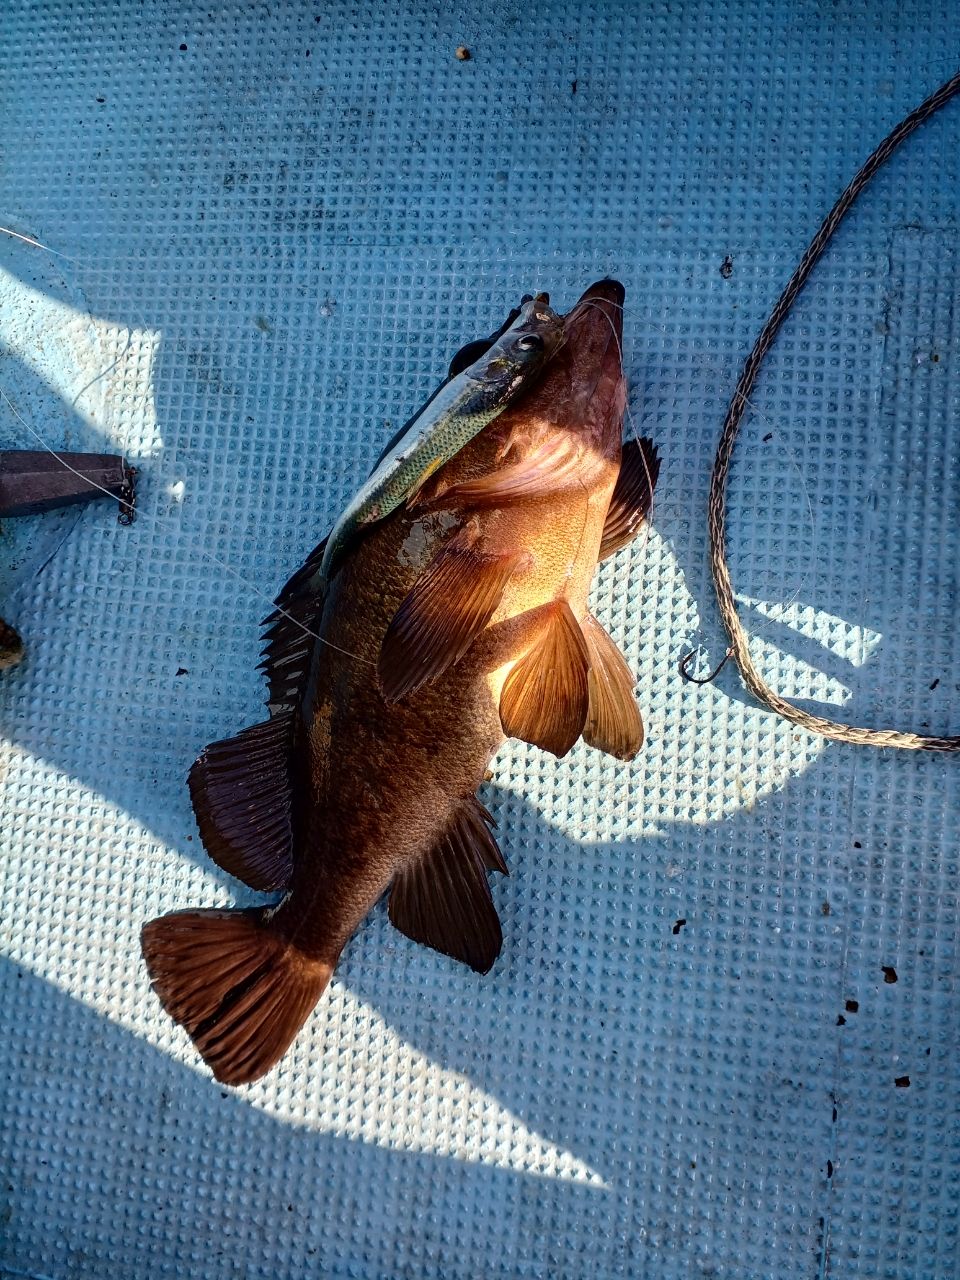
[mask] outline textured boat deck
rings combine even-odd
[[[117,5],[54,1],[4,10],[0,220],[67,255],[0,242],[0,446],[36,447],[11,405],[54,446],[125,451],[141,470],[141,520],[123,530],[108,506],[2,526],[0,609],[24,633],[28,660],[0,678],[0,1276],[53,1278],[552,1277],[766,1280],[957,1275],[960,1157],[959,760],[825,745],[753,705],[730,668],[709,688],[683,684],[676,663],[694,642],[715,662],[724,648],[706,564],[705,499],[715,441],[742,358],[822,216],[870,149],[957,66],[953,3],[444,4]],[[167,908],[234,901],[239,890],[202,853],[184,780],[198,748],[261,714],[257,624],[269,597],[336,515],[397,425],[425,398],[458,343],[488,330],[523,291],[546,288],[561,307],[607,272],[627,285],[625,341],[633,430],[654,435],[665,457],[652,534],[599,572],[594,607],[636,668],[650,738],[637,762],[625,766],[578,746],[562,763],[511,742],[484,797],[496,815],[512,877],[494,884],[506,945],[485,979],[404,940],[376,910],[348,950],[329,993],[278,1073],[237,1093],[217,1086],[150,993],[136,942],[141,921]],[[762,376],[735,463],[731,500],[731,565],[761,667],[779,690],[862,723],[960,733],[960,102],[910,140],[861,201],[791,318]]]

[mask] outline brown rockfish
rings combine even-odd
[[[632,539],[649,507],[660,461],[649,440],[621,443],[625,388],[621,358],[623,286],[607,279],[591,287],[564,320],[564,342],[536,384],[425,482],[416,495],[353,545],[322,596],[314,589],[323,543],[283,590],[266,636],[270,719],[205,749],[190,774],[191,792],[204,845],[216,863],[257,890],[285,891],[279,905],[257,909],[183,911],[156,919],[143,928],[142,948],[155,990],[169,1014],[184,1026],[219,1081],[236,1085],[258,1079],[282,1057],[325,988],[346,943],[379,898],[389,889],[389,918],[405,934],[485,973],[498,955],[503,940],[486,873],[507,868],[492,833],[493,819],[475,795],[504,736],[514,736],[563,756],[579,738],[622,759],[631,759],[643,743],[642,721],[633,697],[633,678],[615,644],[588,611],[587,596],[598,561]]]

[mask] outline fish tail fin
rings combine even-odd
[[[252,1082],[270,1070],[285,1053],[328,984],[334,966],[303,954],[269,923],[264,910],[209,910],[180,911],[152,920],[143,927],[140,943],[153,986],[166,1011],[187,1030],[203,1058],[221,1083],[236,1085]]]

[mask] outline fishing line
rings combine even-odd
[[[602,305],[590,299],[585,299],[578,303],[571,314],[575,315],[580,308],[597,310],[609,324],[617,348],[621,371],[623,367],[623,350],[622,343],[611,318],[606,311],[606,304],[622,311],[624,306],[611,301]],[[653,518],[655,485],[643,450],[638,450],[645,471],[650,497],[650,503],[648,512],[644,519],[644,528],[643,537],[639,544],[641,550],[645,547],[649,536],[650,524]],[[636,424],[628,400],[625,404],[625,415],[634,441],[639,439]]]
[[[811,559],[816,560],[819,534],[809,487],[792,451],[780,440],[779,444],[786,454],[800,481],[808,508],[810,528],[813,536]],[[580,302],[574,310],[588,307],[600,311],[610,325],[623,367],[623,350],[620,338],[605,308],[612,307],[624,312],[625,306],[607,299],[603,306],[590,299]],[[654,512],[654,487],[645,455],[640,452],[651,493],[650,509],[645,522],[644,533],[638,544],[641,550],[647,545]],[[778,621],[799,596],[809,576],[804,572],[796,589],[788,599],[779,603],[776,612],[767,615],[771,621]],[[704,679],[690,676],[686,667],[697,654],[692,653],[687,655],[682,664],[684,674],[691,683],[709,683],[722,668],[730,654],[728,653],[716,671]],[[778,426],[756,405],[750,400],[746,401],[760,419],[779,435]],[[638,440],[638,429],[628,402],[625,408],[625,414],[633,438]],[[709,370],[718,374],[721,370]]]
[[[345,656],[371,667],[377,666],[374,662],[339,646],[319,635],[253,584],[243,573],[208,550],[201,548],[200,556],[226,572],[253,594],[270,605],[271,609],[282,616],[298,628],[300,632]],[[28,423],[1,385],[0,394],[16,418],[35,440],[65,468],[111,498],[116,497],[110,491],[78,472],[55,451],[38,431]],[[1,225],[0,232],[58,258],[79,266],[88,266],[95,274],[108,275],[112,269],[100,268],[54,249],[39,240]],[[98,372],[74,397],[73,405],[84,392],[117,365],[130,347],[129,327],[126,346],[105,369]],[[140,508],[137,515],[158,527],[176,531],[174,522],[144,511]],[[178,448],[178,453],[185,454],[185,450]],[[121,455],[126,466],[126,454]]]
[[[763,362],[797,298],[838,227],[855,200],[899,145],[960,92],[960,71],[900,122],[872,153],[828,213],[779,298],[744,365],[725,418],[712,471],[708,508],[711,568],[720,612],[730,640],[727,656],[735,659],[746,687],[776,713],[807,730],[833,740],[871,746],[946,752],[960,751],[960,736],[945,737],[855,726],[811,714],[778,695],[763,679],[750,656],[747,636],[738,615],[726,553],[726,496],[733,451],[748,401]],[[688,653],[681,663],[681,672],[690,680],[686,668],[693,655]],[[719,672],[719,666],[710,678],[695,682],[706,683]]]
[[[258,588],[233,566],[205,549],[200,549],[200,555],[214,565],[223,570],[255,595],[269,604],[271,608],[295,625],[302,633],[348,657],[372,667],[377,665],[372,661],[340,647],[316,633]],[[85,484],[115,500],[117,495],[73,467],[50,446],[40,433],[31,426],[17,408],[4,388],[0,385],[0,396],[15,417],[32,437],[66,469],[83,480]],[[164,529],[179,532],[177,525],[172,521],[138,508],[137,517]]]
[[[213,553],[203,550],[201,556],[229,574],[259,598],[269,602],[276,611],[293,623],[302,633],[345,655],[371,666],[376,664],[338,646],[318,635],[301,621],[276,604],[239,571]],[[94,262],[64,253],[35,238],[0,224],[0,233],[100,276],[112,275],[113,268],[98,267]],[[603,306],[591,299],[584,299],[574,310],[589,308],[600,312],[610,327],[622,368],[623,364],[623,348],[621,339],[606,309],[611,306],[623,312],[624,306],[608,299]],[[73,471],[40,434],[29,425],[1,387],[0,393],[20,422],[39,443],[67,469]],[[641,451],[641,456],[650,492],[650,506],[640,547],[646,546],[654,514],[655,495],[653,481],[646,458]],[[129,328],[126,346],[105,368],[97,373],[74,397],[74,401],[118,364],[131,345]],[[788,456],[803,485],[812,529],[816,535],[812,502],[803,475],[792,454],[787,450]],[[140,510],[140,516],[163,528],[175,529],[173,522]],[[628,401],[625,407],[625,414],[632,438],[639,439],[635,417]],[[718,675],[719,669],[703,680],[688,675],[686,666],[696,654],[688,654],[681,667],[688,679],[696,683],[707,683]],[[791,597],[779,606],[779,614],[783,613],[800,594],[805,581],[804,577]],[[747,400],[759,417],[765,421],[770,422],[760,409]],[[142,256],[132,255],[122,261],[143,261]],[[178,452],[188,460],[189,452],[178,446]]]
[[[319,635],[254,585],[244,574],[211,552],[201,549],[202,557],[226,572],[256,596],[270,604],[271,608],[295,625],[300,632],[344,655],[371,667],[376,667],[376,663],[344,649]],[[113,269],[101,268],[55,249],[36,238],[16,231],[0,224],[0,232],[31,247],[38,249],[64,261],[80,266],[88,266],[95,274],[106,275]],[[35,440],[66,469],[80,476],[33,427],[25,419],[4,389],[0,385],[0,395],[16,418]],[[74,397],[74,404],[84,392],[117,365],[130,345],[129,329],[126,346],[106,368],[98,372]],[[173,522],[141,510],[137,514],[161,528],[173,530],[177,527]],[[112,497],[116,496],[88,477],[81,476],[89,485]],[[178,446],[176,452],[189,460],[189,452]],[[559,346],[565,345],[565,336]],[[648,471],[648,484],[652,481]]]

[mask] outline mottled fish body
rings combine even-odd
[[[323,553],[320,547],[281,595],[265,648],[272,718],[204,751],[191,773],[191,791],[205,847],[218,864],[256,889],[284,891],[278,907],[177,912],[145,925],[142,944],[154,987],[168,1012],[184,1026],[218,1079],[234,1085],[257,1079],[281,1058],[328,983],[343,947],[377,900],[388,891],[390,920],[406,935],[485,972],[501,948],[501,930],[487,875],[507,868],[492,832],[493,820],[476,796],[490,760],[507,735],[564,755],[577,739],[627,760],[638,752],[644,735],[630,671],[612,640],[589,612],[587,598],[597,561],[631,540],[650,504],[659,464],[650,441],[621,442],[625,392],[620,353],[623,288],[606,280],[592,287],[564,320],[565,341],[538,383],[424,483],[414,504],[401,505],[351,548],[323,594],[307,588]],[[326,643],[308,643],[287,614],[316,630]]]

